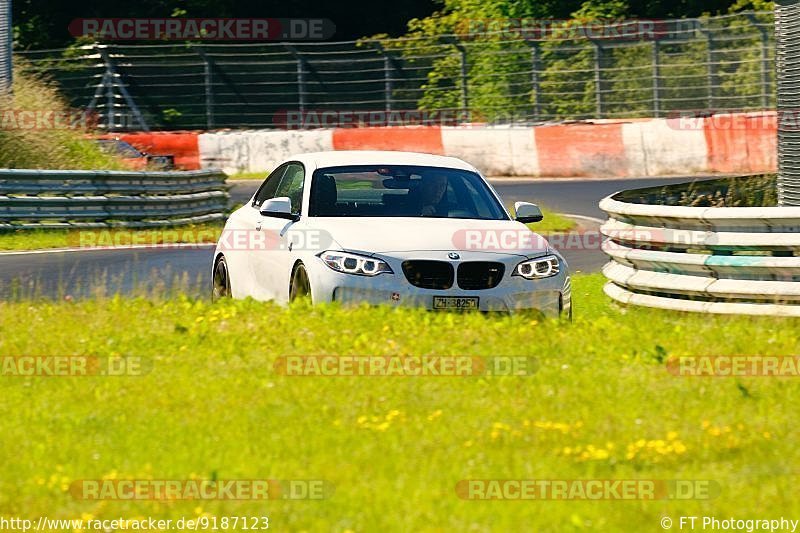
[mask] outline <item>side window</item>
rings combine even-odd
[[[269,175],[259,189],[256,194],[253,201],[253,206],[259,208],[265,200],[276,197],[276,192],[279,186],[282,177],[289,164],[285,164],[280,166]]]
[[[302,165],[298,163],[289,163],[286,169],[274,197],[290,197],[292,208],[292,214],[299,214],[301,210],[304,181],[304,169]]]

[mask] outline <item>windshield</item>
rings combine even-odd
[[[309,216],[332,217],[420,217],[491,220],[508,220],[507,215],[482,178],[474,172],[439,167],[388,165],[364,165],[360,166],[334,167],[318,169],[313,175],[309,211]]]

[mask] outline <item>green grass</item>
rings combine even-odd
[[[528,224],[527,225],[530,229],[540,234],[545,235],[548,233],[561,233],[571,231],[579,225],[573,220],[553,211],[546,207],[539,205],[544,218],[541,222]],[[515,216],[515,210],[513,204],[507,204],[507,208],[512,217]]]
[[[546,208],[540,206],[540,207],[545,218],[540,222],[527,225],[532,230],[541,234],[566,232],[575,229],[577,226],[576,222],[572,219],[568,218]]]
[[[228,181],[233,180],[265,180],[269,172],[243,172],[242,173],[230,174],[227,179]]]
[[[115,297],[77,302],[0,301],[0,354],[124,355],[150,358],[153,370],[144,377],[0,378],[0,393],[5,407],[0,429],[4,472],[0,479],[0,515],[111,518],[123,516],[269,515],[272,529],[301,531],[520,531],[574,531],[585,529],[616,531],[659,531],[661,515],[760,518],[800,515],[794,487],[799,459],[796,405],[800,399],[798,383],[790,379],[675,378],[665,370],[665,357],[685,355],[756,354],[798,354],[798,320],[688,315],[613,305],[601,294],[602,276],[594,275],[574,279],[575,322],[545,321],[523,315],[511,317],[405,311],[380,308],[294,307],[289,310],[249,300],[215,304],[187,298],[159,299]],[[321,501],[98,502],[74,500],[66,490],[73,480],[105,477],[162,479],[213,478],[325,479],[336,487],[331,498]],[[364,378],[284,377],[271,367],[278,356],[307,354],[530,356],[539,358],[540,370],[532,377],[457,378]],[[460,500],[453,489],[461,479],[589,479],[712,479],[721,485],[721,496],[711,501],[556,501],[488,502]]]
[[[181,243],[214,243],[219,237],[223,226],[221,222],[170,227],[133,230],[123,229],[35,229],[0,231],[0,250],[11,251],[100,246],[151,245]]]

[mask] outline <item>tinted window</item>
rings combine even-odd
[[[302,165],[298,163],[290,163],[286,169],[274,197],[290,197],[292,208],[292,214],[299,214],[301,209],[304,178],[304,169]]]
[[[281,181],[281,178],[289,164],[284,164],[279,167],[268,176],[257,192],[254,198],[253,205],[255,207],[260,207],[264,201],[275,197],[275,194]]]
[[[365,166],[335,167],[319,169],[313,175],[309,212],[311,216],[347,217],[417,217],[507,220],[507,215],[482,178],[476,173],[463,170],[433,167],[389,165],[385,166]]]

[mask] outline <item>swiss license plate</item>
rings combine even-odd
[[[466,310],[479,308],[479,297],[447,297],[433,296],[433,309],[462,309]]]

